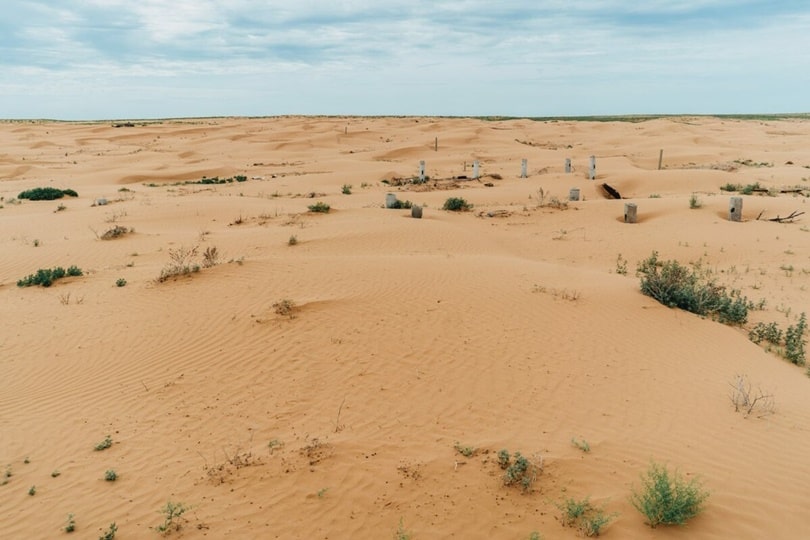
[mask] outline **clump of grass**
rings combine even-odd
[[[186,248],[182,247],[173,250],[169,249],[170,262],[162,269],[160,274],[156,280],[160,283],[165,282],[171,278],[179,276],[189,275],[200,271],[200,266],[196,261],[198,250],[198,245],[191,248]]]
[[[296,304],[293,300],[287,299],[283,299],[273,304],[274,312],[278,315],[288,317],[291,319],[295,317]]]
[[[175,531],[179,531],[182,527],[180,520],[181,516],[189,509],[182,503],[175,503],[169,500],[166,505],[161,510],[164,516],[164,522],[154,528],[158,531],[165,535]]]
[[[477,450],[475,447],[467,445],[462,445],[456,441],[454,448],[457,452],[463,456],[468,458],[474,456]]]
[[[69,533],[71,533],[75,531],[76,525],[74,515],[73,513],[69,513],[67,517],[67,521],[65,527],[63,528],[64,532]]]
[[[698,265],[691,269],[673,260],[659,262],[657,252],[653,251],[651,256],[639,264],[636,273],[640,276],[642,293],[655,299],[666,306],[679,308],[703,316],[710,315],[727,324],[744,324],[747,319],[749,303],[745,297],[741,297],[738,291],[727,291],[724,287],[719,285]]]
[[[116,225],[109,229],[102,234],[99,238],[102,240],[110,240],[114,239],[119,238],[127,234],[134,232],[134,229],[129,228],[118,225]]]
[[[112,469],[107,469],[109,470],[105,471],[104,480],[110,482],[115,482],[118,478],[116,471]]]
[[[350,184],[344,184],[341,189],[342,194],[347,195],[351,195],[352,193],[352,185]]]
[[[38,269],[36,273],[30,275],[17,281],[17,287],[39,286],[46,287],[50,287],[54,281],[69,276],[80,276],[84,274],[81,269],[75,266],[71,266],[66,270],[62,267],[55,267],[51,269]]]
[[[118,278],[115,283],[117,287],[123,287],[127,285],[127,280],[124,278]]]
[[[73,189],[67,189],[63,190],[50,187],[39,187],[24,191],[19,194],[17,198],[20,199],[25,199],[33,201],[42,200],[53,200],[61,198],[65,196],[77,197],[78,195]]]
[[[586,537],[599,537],[603,528],[616,516],[605,514],[604,509],[595,507],[590,503],[589,498],[587,498],[580,500],[572,498],[567,499],[557,506],[562,512],[561,522],[564,526],[571,527],[576,527]]]
[[[652,462],[646,473],[642,476],[642,485],[639,490],[633,489],[630,501],[636,509],[646,517],[646,522],[652,529],[662,524],[667,525],[683,525],[702,511],[709,494],[697,479],[686,481],[678,472],[670,473],[666,467]]]
[[[702,202],[697,196],[695,193],[692,193],[689,200],[689,205],[690,209],[698,209],[702,207]]]
[[[580,440],[582,441],[575,439],[577,438],[572,438],[571,441],[572,445],[578,448],[582,451],[586,453],[590,452],[590,447],[588,442],[584,439]]]
[[[472,205],[462,198],[458,197],[449,197],[445,202],[442,209],[449,211],[468,211],[472,209]]]
[[[209,268],[219,264],[219,260],[220,256],[218,250],[215,246],[208,246],[203,253],[202,258],[202,268]]]
[[[505,470],[503,481],[506,486],[519,485],[526,493],[530,488],[542,467],[533,463],[519,452],[515,452],[514,456],[510,456],[508,451],[503,450],[498,453],[499,466]]]
[[[331,208],[329,204],[320,201],[308,206],[309,211],[313,213],[328,213]]]
[[[101,451],[105,450],[109,448],[113,445],[113,441],[110,435],[107,435],[104,440],[95,445],[94,450],[97,451]]]
[[[118,529],[114,521],[110,525],[106,532],[103,533],[99,538],[99,540],[114,540],[116,533]]]

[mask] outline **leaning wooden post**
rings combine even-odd
[[[521,178],[527,178],[528,174],[527,159],[522,159],[521,164]]]
[[[572,168],[571,165],[571,160],[570,158],[566,158],[565,161],[565,173],[571,173]]]
[[[731,197],[729,207],[729,221],[741,222],[742,207],[743,201],[742,197]]]
[[[625,203],[624,218],[625,223],[637,223],[637,205],[634,203]]]
[[[663,153],[663,149],[660,149],[659,156],[658,166],[658,170],[661,170],[662,168]]]
[[[596,177],[596,159],[594,155],[593,154],[590,158],[589,178],[593,181]]]
[[[426,161],[422,160],[419,163],[419,181],[424,183],[425,179],[425,162]]]
[[[479,179],[480,165],[478,160],[475,160],[473,164],[473,178],[475,179]]]
[[[580,189],[578,188],[570,188],[569,193],[569,200],[572,201],[579,201],[580,199]]]

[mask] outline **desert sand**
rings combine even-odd
[[[810,308],[810,216],[780,224],[766,219],[808,209],[807,193],[776,193],[787,186],[810,188],[810,121],[666,118],[634,122],[390,118],[282,117],[163,120],[113,128],[112,123],[0,122],[0,473],[0,537],[58,538],[73,513],[78,538],[97,538],[115,521],[120,539],[155,538],[168,500],[188,507],[172,536],[187,538],[392,538],[399,528],[415,539],[464,538],[578,538],[578,530],[561,525],[557,504],[568,497],[587,498],[615,517],[602,532],[608,538],[787,539],[810,537],[806,508],[810,495],[810,380],[800,368],[747,339],[753,323],[775,321],[784,329]],[[684,264],[700,261],[719,282],[764,305],[740,328],[664,306],[641,294],[634,268],[654,251]],[[684,527],[649,528],[628,499],[652,460],[701,481],[710,494],[705,511]],[[505,483],[495,455],[502,448],[528,456],[543,467],[527,493]],[[731,383],[740,374],[775,399],[772,414],[743,415],[730,403]],[[188,276],[156,281],[173,253],[216,247],[220,263]],[[85,273],[44,287],[17,287],[17,281],[41,268],[72,265]],[[743,221],[729,222],[726,183],[756,183],[775,192],[744,195]],[[37,187],[71,188],[79,195],[52,201],[13,201],[21,191]],[[384,209],[387,192],[424,207],[423,219],[412,219],[410,209]],[[394,186],[391,179],[415,177],[420,160],[426,161],[427,184]],[[474,206],[468,213],[441,210],[447,197],[462,197]],[[248,180],[218,185],[184,183],[237,174]],[[583,199],[555,209],[550,200],[566,201],[571,187],[580,188]],[[623,223],[624,203],[638,205],[638,224]],[[613,185],[627,201],[607,199],[600,184]],[[100,237],[116,225],[131,231],[110,241]],[[273,304],[292,301],[292,316],[280,314]],[[307,212],[316,201],[331,205],[327,214]],[[590,155],[597,158],[597,179],[587,179]],[[528,159],[528,178],[520,178],[521,159]],[[479,160],[481,179],[471,179],[474,161]],[[104,481],[106,470],[115,470],[117,482]],[[93,450],[109,435],[112,447]],[[703,206],[690,209],[693,193]],[[468,457],[454,447],[476,449]]]

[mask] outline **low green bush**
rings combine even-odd
[[[679,308],[703,316],[712,316],[727,324],[741,324],[746,323],[750,302],[736,290],[727,291],[725,287],[719,285],[697,264],[691,269],[673,260],[662,262],[658,260],[658,253],[654,250],[650,257],[638,264],[637,273],[640,277],[641,292],[667,306]]]
[[[468,211],[472,209],[472,205],[468,203],[465,199],[458,197],[449,197],[445,202],[443,206],[443,210],[454,211]]]
[[[70,189],[62,190],[50,187],[39,187],[24,191],[19,194],[17,198],[20,199],[26,199],[34,201],[39,200],[53,200],[61,198],[66,195],[73,197],[77,197],[78,195],[74,190]]]
[[[38,269],[36,273],[27,276],[17,281],[17,286],[22,287],[37,286],[50,287],[53,282],[66,276],[80,276],[84,274],[81,269],[75,266],[71,266],[66,270],[62,267],[55,267],[51,269]]]
[[[652,462],[646,473],[642,477],[642,487],[637,491],[634,487],[630,500],[633,506],[646,517],[648,526],[654,528],[661,524],[668,525],[683,525],[702,511],[709,493],[703,489],[698,479],[687,481],[677,472],[670,474],[666,467]]]
[[[328,213],[331,208],[329,204],[322,202],[318,202],[308,206],[309,211],[315,213]]]

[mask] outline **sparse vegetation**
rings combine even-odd
[[[62,529],[67,533],[71,533],[75,531],[76,525],[74,515],[75,514],[69,513],[67,517],[66,526]]]
[[[732,390],[729,396],[735,408],[735,412],[743,412],[746,417],[750,415],[756,411],[757,416],[761,417],[773,414],[775,407],[773,395],[765,393],[760,389],[753,391],[752,386],[745,375],[737,375],[732,383],[730,383]]]
[[[744,324],[747,319],[749,303],[745,297],[741,297],[739,291],[728,292],[725,287],[718,285],[697,263],[691,269],[673,260],[659,262],[657,252],[653,251],[652,255],[638,265],[637,273],[640,277],[642,293],[655,299],[666,306],[679,308],[699,315],[716,317],[720,322],[728,324]]]
[[[189,275],[200,271],[200,264],[196,262],[198,251],[198,245],[188,249],[182,246],[176,249],[170,249],[169,252],[170,261],[162,270],[156,282],[162,283],[174,277]]]
[[[621,254],[617,255],[615,270],[617,274],[622,275],[627,275],[627,260],[623,258]]]
[[[39,187],[24,191],[19,194],[17,198],[20,199],[25,199],[33,201],[42,200],[53,200],[61,198],[65,196],[77,197],[78,195],[74,190],[70,189],[61,190],[56,188],[48,187]]]
[[[347,195],[351,195],[352,193],[352,185],[350,184],[344,184],[341,189],[342,194]]]
[[[320,201],[308,206],[309,211],[313,213],[328,213],[331,208],[329,204]]]
[[[113,445],[113,441],[111,437],[112,436],[107,435],[104,440],[95,445],[94,450],[97,451],[101,451],[105,450],[109,448]]]
[[[604,509],[595,507],[590,502],[588,497],[581,500],[569,498],[557,506],[562,511],[561,522],[563,526],[572,527],[576,527],[585,537],[599,537],[603,528],[616,516],[605,514]]]
[[[287,299],[283,299],[273,304],[274,312],[278,315],[291,318],[290,319],[295,317],[296,304],[293,300]]]
[[[296,235],[291,235],[288,240],[288,245],[290,246],[294,246],[298,244],[298,240]]]
[[[34,496],[36,493],[36,487],[37,486],[33,485],[29,488],[28,493],[29,496]]]
[[[115,482],[116,481],[118,477],[116,471],[112,469],[108,469],[105,473],[104,477],[105,481],[111,482]]]
[[[498,454],[498,458],[499,466],[506,471],[502,480],[506,486],[519,485],[525,493],[530,489],[539,472],[542,470],[542,465],[534,463],[520,453],[516,452],[512,457],[507,450],[501,450]]]
[[[579,440],[575,439],[577,438],[572,438],[571,441],[572,445],[578,448],[585,453],[590,452],[590,445],[585,439]]]
[[[458,197],[449,197],[445,202],[442,209],[449,211],[468,211],[472,209],[472,205],[468,203],[465,199]]]
[[[209,268],[219,264],[219,253],[216,246],[208,246],[203,253],[202,258],[202,268]]]
[[[393,202],[389,208],[392,209],[411,209],[413,205],[412,201],[406,200],[404,201],[397,199]]]
[[[134,232],[134,229],[116,225],[103,233],[99,238],[102,240],[110,240],[114,239],[119,238],[127,234]]]
[[[677,471],[671,474],[665,466],[652,462],[646,473],[642,477],[642,487],[637,491],[634,487],[630,500],[634,507],[646,517],[646,522],[652,529],[662,524],[667,525],[683,525],[702,511],[709,494],[697,479],[686,481]]]
[[[124,278],[118,278],[115,283],[117,287],[123,287],[127,285],[127,280]]]
[[[803,366],[806,362],[806,356],[804,335],[807,329],[806,314],[802,312],[797,323],[788,327],[785,333],[785,344],[784,357],[791,362],[797,365]]]
[[[692,193],[689,200],[689,205],[690,209],[698,209],[702,207],[702,203],[695,193]]]
[[[180,521],[181,516],[186,512],[188,508],[184,504],[168,501],[166,505],[161,510],[164,516],[163,523],[155,527],[155,529],[165,535],[167,535],[174,531],[178,531],[182,528],[182,524]]]
[[[81,269],[75,266],[71,266],[66,270],[62,267],[55,267],[51,269],[38,269],[36,273],[30,275],[17,281],[17,287],[39,286],[46,287],[50,287],[54,281],[69,276],[80,276],[84,274]]]
[[[410,540],[412,537],[411,533],[404,528],[403,518],[400,518],[397,528],[393,536],[394,540]]]
[[[467,445],[462,445],[456,441],[454,448],[458,453],[465,457],[471,457],[475,454],[477,450],[475,447]]]
[[[114,540],[115,536],[118,529],[114,521],[110,525],[106,532],[103,533],[99,538],[99,540]]]

